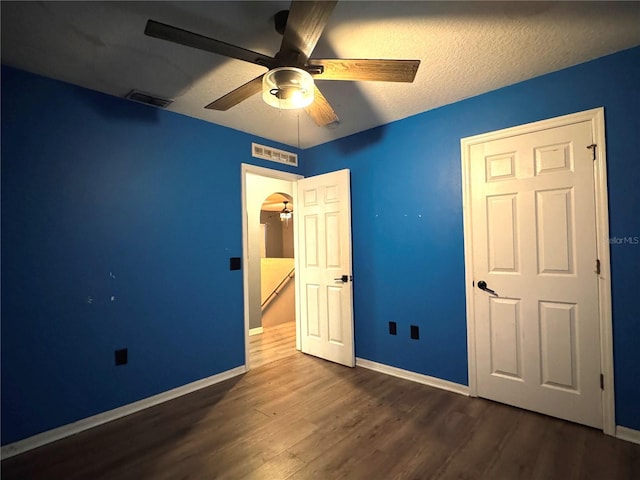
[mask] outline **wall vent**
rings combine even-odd
[[[298,158],[297,154],[254,143],[252,143],[252,156],[258,158],[294,166],[298,167]]]
[[[131,90],[125,97],[125,98],[141,103],[154,106],[161,108],[165,108],[174,102],[171,100],[165,99],[135,90]]]

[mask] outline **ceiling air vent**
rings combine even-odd
[[[298,158],[297,154],[292,153],[266,146],[254,143],[252,143],[252,156],[258,158],[294,166],[298,167]]]
[[[154,106],[161,108],[165,108],[173,102],[173,100],[164,99],[159,97],[152,96],[152,95],[135,90],[131,90],[125,97],[126,98],[137,102],[146,104]]]

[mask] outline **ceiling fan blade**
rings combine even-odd
[[[339,118],[326,99],[322,94],[318,88],[314,85],[314,100],[312,104],[305,108],[305,110],[311,117],[318,126],[325,126],[330,124],[339,122]]]
[[[395,60],[373,59],[309,59],[308,67],[318,66],[322,66],[324,69],[323,73],[317,74],[312,73],[314,80],[342,80],[365,81],[413,82],[420,64],[420,60]]]
[[[220,98],[209,104],[204,108],[221,111],[225,111],[254,95],[262,90],[262,79],[264,75],[260,75],[249,82],[239,87]]]
[[[280,51],[277,55],[282,61],[303,65],[311,54],[328,21],[337,1],[299,1],[293,0],[291,4]]]
[[[182,29],[165,24],[152,20],[148,20],[144,33],[149,36],[157,38],[217,54],[237,59],[271,68],[275,65],[275,60],[271,57],[211,38]]]

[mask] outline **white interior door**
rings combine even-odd
[[[600,343],[598,289],[598,277],[594,271],[597,257],[594,188],[594,162],[588,146],[593,143],[591,122],[583,121],[568,125],[491,141],[471,146],[470,155],[475,332],[477,390],[479,396],[599,428],[602,427],[602,395],[600,385]],[[480,280],[486,282],[486,290],[478,288]]]
[[[300,344],[302,352],[351,367],[355,365],[353,329],[353,303],[351,243],[350,192],[350,170],[342,170],[297,181],[297,192],[296,221],[298,225],[297,269],[300,325]]]

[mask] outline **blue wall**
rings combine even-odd
[[[640,237],[640,114],[640,47],[629,50],[482,95],[304,151],[305,176],[345,168],[351,169],[356,353],[359,357],[467,385],[467,366],[460,138],[603,106],[605,106],[611,237]],[[617,424],[640,430],[640,313],[638,273],[640,269],[640,244],[611,244],[616,411]],[[409,340],[409,324],[420,325],[421,341]],[[399,336],[389,336],[387,324],[391,319],[398,322]]]
[[[255,163],[250,155],[251,141],[265,141],[233,130],[4,67],[2,71],[2,439],[3,445],[167,390],[244,364],[244,326],[241,271],[229,271],[229,257],[242,257],[240,162]],[[128,348],[129,364],[115,368],[114,349]]]

